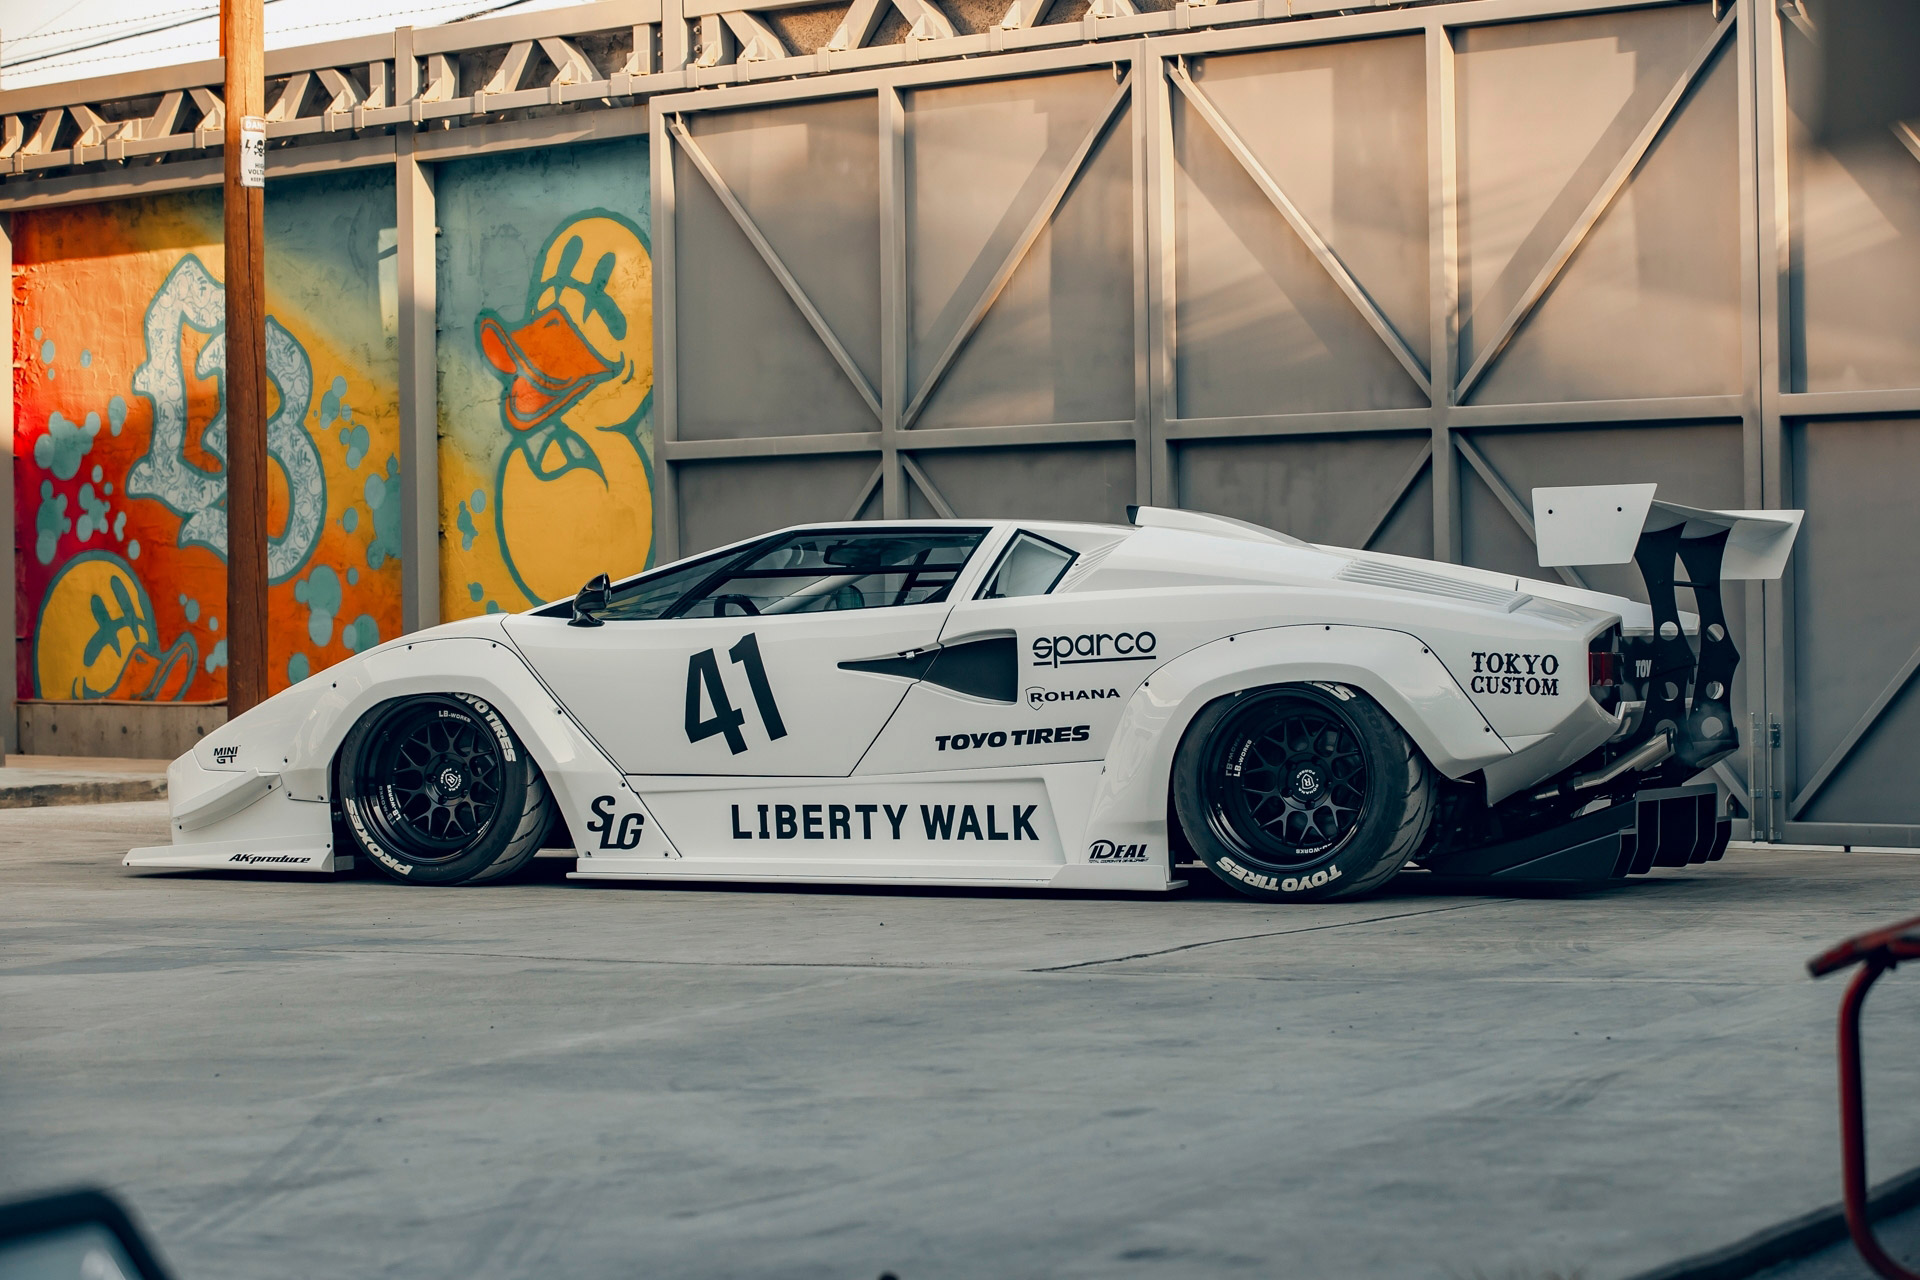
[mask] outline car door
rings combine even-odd
[[[616,591],[596,626],[570,626],[564,607],[509,619],[508,633],[559,698],[628,775],[843,776],[850,773],[898,705],[908,685],[844,669],[843,664],[930,647],[937,641],[950,609],[949,595],[988,529],[938,526],[794,531],[644,576]]]

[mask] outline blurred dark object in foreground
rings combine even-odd
[[[81,1189],[0,1205],[0,1280],[168,1280],[168,1274],[126,1211],[107,1193],[92,1189]]]
[[[1816,141],[1824,147],[1840,146],[1920,115],[1920,0],[1804,0],[1806,11],[1817,31],[1822,57],[1821,87],[1814,124]]]

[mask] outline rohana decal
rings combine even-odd
[[[745,806],[731,805],[731,833],[734,840],[912,840],[918,831],[928,841],[1039,841],[1032,819],[1039,805],[1006,805],[1006,826],[1001,826],[1001,805],[919,805],[899,804],[762,804]],[[907,821],[917,816],[917,824]]]
[[[1115,687],[1072,690],[1055,690],[1036,687],[1028,688],[1025,701],[1030,708],[1039,709],[1049,703],[1071,701],[1117,699],[1120,695]]]

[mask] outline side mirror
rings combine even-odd
[[[126,1211],[104,1191],[83,1189],[0,1206],[0,1280],[27,1280],[56,1275],[118,1280],[168,1280],[169,1275]]]
[[[605,624],[595,613],[608,607],[611,597],[611,583],[607,574],[601,573],[585,584],[574,597],[571,618],[568,625],[578,627],[597,627]]]

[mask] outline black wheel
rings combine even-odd
[[[1389,716],[1366,695],[1343,684],[1281,685],[1222,698],[1204,709],[1189,728],[1175,758],[1173,806],[1184,836],[1215,875],[1246,896],[1269,900],[1319,900],[1359,896],[1385,883],[1417,851],[1431,820],[1434,790],[1427,761]]]
[[[519,869],[536,854],[553,817],[552,799],[543,778],[500,715],[486,701],[464,694],[433,694],[390,700],[367,714],[347,733],[338,758],[339,808],[358,849],[391,877],[412,884],[467,884],[497,880]]]

